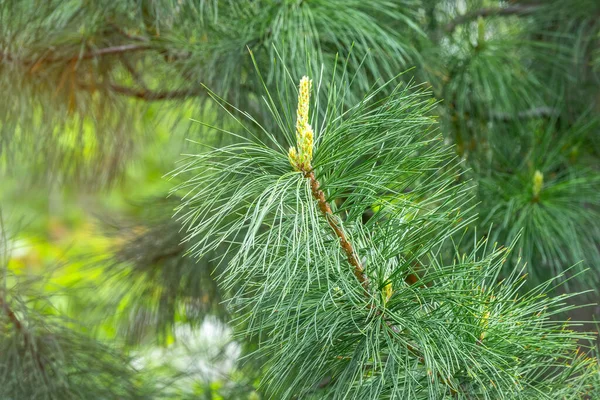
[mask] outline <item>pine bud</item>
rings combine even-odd
[[[312,85],[312,81],[308,77],[304,76],[300,81],[298,98],[297,118],[296,131],[298,140],[302,136],[308,124],[309,116],[308,118],[310,96],[310,92]]]
[[[383,300],[384,298],[384,304],[387,304],[393,293],[393,289],[391,281],[385,285],[382,290]]]
[[[477,45],[479,48],[483,47],[483,46],[485,42],[485,22],[483,18],[479,17],[477,22],[478,34],[478,38]]]
[[[541,192],[543,185],[544,181],[544,177],[542,173],[538,170],[536,170],[534,174],[533,181],[533,194],[534,200],[538,200],[540,192]]]
[[[309,123],[309,114],[310,92],[312,85],[312,80],[305,76],[300,80],[298,99],[296,130],[297,148],[290,148],[288,155],[291,165],[298,171],[307,171],[311,170],[311,166],[314,143],[314,134],[312,128]]]

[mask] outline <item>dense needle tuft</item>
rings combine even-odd
[[[193,156],[174,174],[190,176],[176,191],[183,200],[177,216],[186,229],[191,251],[200,258],[223,246],[221,286],[232,293],[229,302],[240,335],[258,341],[257,350],[248,356],[266,365],[266,373],[261,382],[269,398],[386,399],[541,399],[576,398],[586,393],[589,380],[597,372],[595,360],[574,352],[587,335],[574,332],[550,317],[566,309],[565,297],[551,298],[544,293],[551,282],[518,295],[524,283],[519,267],[502,281],[498,278],[512,249],[479,242],[466,254],[451,239],[471,221],[467,186],[456,182],[458,168],[449,149],[432,130],[430,95],[416,87],[387,83],[347,109],[344,94],[348,88],[327,87],[327,93],[335,93],[325,105],[315,106],[310,120],[319,122],[319,143],[313,159],[313,131],[309,123],[310,79],[302,78],[297,101],[286,96],[294,82],[275,95],[267,92],[267,106],[282,132],[289,132],[291,115],[296,115],[296,146],[286,152],[275,136],[265,129],[269,142],[251,139]],[[213,94],[225,109],[232,107]]]

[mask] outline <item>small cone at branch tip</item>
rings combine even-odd
[[[544,179],[544,175],[538,170],[536,170],[534,174],[533,181],[533,192],[534,198],[536,198],[537,199],[543,187]]]
[[[393,293],[393,290],[392,283],[390,282],[383,287],[382,292],[384,300],[384,304],[387,304]]]
[[[298,102],[297,117],[297,122],[296,127],[297,139],[300,139],[308,124],[308,117],[310,96],[310,92],[312,85],[312,81],[305,75],[301,80],[299,86]]]
[[[311,165],[314,142],[314,133],[309,123],[309,114],[310,92],[312,85],[312,80],[305,76],[301,80],[299,86],[298,102],[296,128],[297,149],[293,147],[289,150],[288,155],[291,165],[298,171],[310,171]]]
[[[485,23],[484,19],[480,16],[478,19],[477,23],[478,33],[478,46],[482,46],[484,44],[485,40]]]

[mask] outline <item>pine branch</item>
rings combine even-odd
[[[458,26],[469,22],[481,17],[506,16],[522,16],[531,14],[540,8],[540,4],[517,4],[506,7],[497,7],[483,8],[458,16],[446,25],[444,29],[448,33],[452,33]]]
[[[24,343],[25,347],[29,349],[37,365],[42,373],[42,377],[47,384],[47,377],[45,373],[45,366],[42,360],[41,356],[34,346],[28,346],[31,342],[31,335],[25,328],[14,312],[10,307],[3,297],[0,296],[0,306],[4,311],[9,320],[13,325],[18,333],[23,336]]]
[[[559,113],[559,110],[549,107],[545,107],[537,107],[515,113],[497,113],[491,114],[491,118],[497,120],[506,121],[504,122],[511,121],[517,119],[526,119],[547,118],[551,118],[555,116]]]
[[[21,63],[26,66],[36,66],[43,63],[52,63],[67,62],[91,59],[103,56],[120,54],[150,50],[155,49],[151,46],[146,44],[127,44],[116,46],[103,48],[72,56],[43,56],[35,60],[21,60]],[[4,60],[13,61],[18,60],[18,57],[16,57],[10,53],[2,52],[0,55],[0,61]]]
[[[334,215],[330,206],[327,202],[324,193],[320,188],[320,183],[316,178],[313,171],[304,170],[303,173],[305,178],[309,179],[312,194],[314,199],[318,201],[318,205],[321,212],[325,217],[329,225],[333,230],[336,236],[339,240],[340,245],[347,257],[347,261],[353,268],[353,272],[355,276],[364,289],[366,294],[369,294],[370,285],[370,281],[364,270],[364,267],[360,261],[352,245],[349,241],[340,223]],[[386,318],[382,311],[377,310],[376,315],[381,316],[383,321],[394,333],[401,334],[401,329]],[[459,394],[458,392],[447,379],[445,379],[438,371],[438,376],[443,383],[447,386],[453,395]],[[425,361],[423,356],[412,346],[407,344],[407,350],[417,357],[422,364]],[[415,284],[419,280],[414,274],[410,274],[405,280],[413,280]],[[372,303],[369,308],[376,308]]]
[[[4,299],[4,298],[0,296],[0,306],[4,311],[5,314],[8,318],[11,323],[15,326],[16,330],[22,333],[24,332],[24,328],[22,324],[18,318],[16,316],[13,310],[12,310]]]
[[[139,89],[131,87],[123,86],[112,83],[106,86],[112,91],[121,95],[132,97],[142,100],[149,101],[155,101],[179,99],[185,99],[198,96],[201,92],[201,89],[184,89],[167,91],[169,90],[160,90],[156,91],[144,89]]]
[[[550,283],[517,300],[515,295],[523,283],[517,270],[500,284],[498,277],[509,250],[478,244],[472,254],[459,254],[459,244],[450,264],[436,247],[467,223],[457,209],[467,201],[453,185],[455,175],[447,148],[421,134],[432,123],[425,113],[434,104],[405,88],[374,104],[378,91],[367,95],[365,100],[338,117],[344,99],[336,98],[318,108],[312,119],[308,118],[310,81],[303,77],[298,94],[296,140],[287,152],[267,130],[268,144],[254,139],[194,155],[172,175],[193,174],[175,190],[183,196],[177,219],[187,228],[190,252],[204,258],[224,244],[230,252],[221,258],[227,263],[221,277],[225,289],[232,289],[231,309],[244,323],[242,333],[260,341],[256,357],[269,357],[270,363],[262,383],[278,398],[301,398],[317,388],[333,398],[451,398],[501,397],[505,394],[555,393],[555,382],[560,381],[561,391],[570,395],[570,376],[592,374],[592,361],[576,360],[541,382],[537,379],[555,358],[571,359],[575,335],[548,322],[544,330],[539,327],[563,309],[562,298],[539,298]],[[436,284],[420,290],[407,286],[402,278],[411,260],[423,262],[428,281]],[[294,112],[285,102],[281,114],[268,91],[265,99],[281,130],[289,133]],[[530,359],[528,347],[540,345],[539,356]],[[228,102],[208,91],[212,98],[228,111]],[[374,211],[367,224],[362,221],[366,209]],[[558,332],[553,340],[545,340],[550,332]],[[409,387],[417,376],[419,388]],[[311,124],[319,128],[316,139]],[[244,130],[250,127],[236,120]],[[448,172],[439,168],[448,164]]]
[[[107,55],[111,55],[135,52],[144,51],[153,49],[153,47],[149,45],[139,44],[127,44],[125,45],[115,46],[111,47],[103,48],[95,50],[79,55],[71,57],[66,57],[46,58],[43,60],[50,62],[66,61],[77,60],[90,59],[99,57]]]
[[[137,88],[110,83],[100,86],[95,86],[80,82],[76,85],[83,90],[93,91],[100,88],[104,88],[107,91],[111,91],[120,95],[126,96],[146,101],[156,101],[182,99],[185,99],[198,96],[201,92],[201,89],[190,89],[168,90],[153,90],[141,88]]]
[[[320,210],[325,217],[330,227],[332,228],[339,240],[340,245],[347,257],[348,262],[353,268],[353,272],[359,282],[368,293],[370,282],[368,276],[364,273],[364,268],[357,255],[352,245],[348,240],[342,228],[340,223],[333,214],[331,207],[327,202],[324,194],[320,187],[320,183],[316,178],[313,171],[304,171],[304,175],[310,182],[311,192],[313,196],[318,202]]]
[[[347,238],[339,222],[334,215],[330,206],[327,202],[324,194],[320,187],[320,183],[316,178],[313,171],[304,171],[304,175],[310,182],[311,192],[315,200],[318,200],[319,209],[325,217],[329,225],[333,230],[340,243],[342,249],[346,255],[348,263],[353,267],[353,273],[368,295],[370,286],[370,281],[364,270],[364,267],[360,261],[352,245]],[[383,319],[387,326],[395,333],[399,335],[402,331],[383,316]],[[416,283],[419,279],[416,275],[411,273],[406,278],[407,283]],[[415,349],[408,345],[408,350],[415,354],[418,355]],[[383,315],[379,310],[376,314]]]

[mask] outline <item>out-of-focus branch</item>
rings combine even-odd
[[[3,297],[0,296],[0,306],[4,311],[4,313],[15,328],[18,332],[23,333],[24,333],[24,329],[23,326],[20,321],[16,316],[12,309],[11,309],[5,301]]]
[[[47,377],[45,371],[46,369],[44,363],[40,354],[37,350],[32,344],[32,339],[30,334],[23,325],[14,312],[9,306],[2,296],[0,296],[0,308],[4,310],[4,313],[7,317],[10,322],[15,328],[18,333],[23,336],[24,342],[25,347],[29,350],[37,365],[40,370],[43,374],[43,379],[47,382]]]
[[[517,119],[525,119],[546,118],[550,118],[558,115],[558,110],[550,107],[545,107],[537,107],[526,110],[516,113],[496,113],[491,115],[491,119],[503,121],[509,121]]]
[[[35,60],[20,59],[10,53],[0,52],[0,62],[4,61],[17,62],[29,68],[33,71],[39,68],[40,65],[47,63],[59,63],[64,62],[75,63],[80,60],[85,60],[110,55],[123,55],[127,53],[138,52],[157,49],[147,44],[127,44],[125,45],[115,46],[103,48],[87,52],[74,56],[42,56]],[[111,91],[123,95],[147,101],[155,101],[175,99],[183,99],[198,96],[201,92],[201,88],[196,88],[162,91],[149,90],[143,87],[139,88],[124,86],[111,83],[105,86]],[[121,58],[126,68],[137,82],[142,86],[141,78],[138,72],[133,69],[126,59]],[[78,87],[89,90],[94,90],[97,88],[87,84],[79,83]]]
[[[201,93],[201,89],[185,89],[166,91],[157,91],[141,89],[114,84],[110,84],[106,87],[115,93],[147,101],[154,101],[178,99],[184,99],[197,96]]]
[[[115,46],[111,47],[103,48],[84,53],[80,55],[68,58],[68,57],[49,59],[45,60],[53,62],[56,61],[69,61],[75,59],[88,59],[95,58],[101,56],[143,51],[152,49],[152,47],[148,45],[142,44],[127,44],[125,45]]]
[[[153,49],[153,47],[146,44],[127,44],[125,45],[115,46],[98,49],[71,56],[42,56],[35,60],[21,60],[9,53],[4,52],[0,54],[0,61],[4,60],[13,61],[18,61],[27,66],[43,63],[65,62],[81,60],[91,59],[107,55],[112,55],[135,52],[144,51]]]
[[[482,8],[459,16],[458,16],[446,25],[444,29],[448,33],[452,33],[459,25],[467,23],[480,17],[505,16],[510,16],[514,15],[518,16],[527,15],[537,10],[540,6],[540,4],[515,4],[505,7]]]

